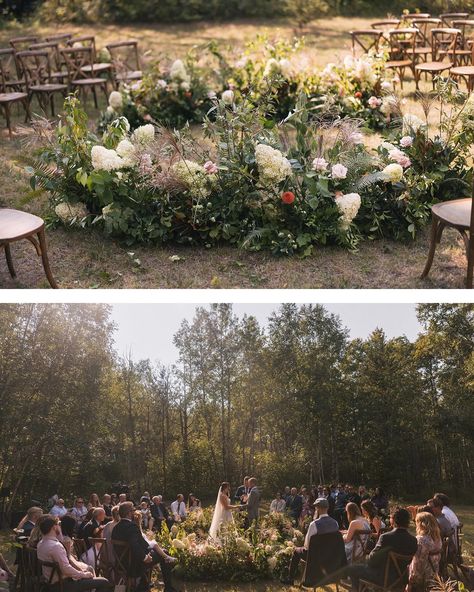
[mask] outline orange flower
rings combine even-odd
[[[354,94],[355,98],[360,98],[358,99],[362,98],[362,93],[359,91]]]
[[[288,205],[292,204],[295,200],[295,196],[293,192],[289,191],[285,191],[287,192],[283,192],[281,196],[282,202]]]

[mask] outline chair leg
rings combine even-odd
[[[474,259],[474,239],[471,235],[469,238],[469,242],[467,256],[467,269],[466,284],[466,288],[471,289],[473,288],[473,281]]]
[[[53,276],[51,271],[47,254],[47,247],[44,226],[38,233],[38,237],[40,245],[41,251],[41,256],[44,270],[47,278],[52,288],[58,288],[57,284]]]
[[[436,248],[438,232],[438,226],[439,222],[435,216],[432,217],[431,238],[430,247],[428,256],[427,261],[425,267],[421,276],[422,279],[426,277],[430,271],[433,261]]]
[[[54,101],[54,93],[51,93],[50,98],[50,100],[51,114],[53,118],[55,116]]]
[[[3,104],[4,112],[10,140],[11,140],[13,136],[12,131],[10,113],[10,106],[8,103],[4,103],[6,104]]]
[[[12,278],[16,278],[16,273],[13,264],[13,262],[11,254],[10,246],[7,242],[4,246],[7,265],[10,274]]]
[[[97,94],[95,85],[92,86],[92,91],[94,102],[95,108],[98,109],[98,107]]]

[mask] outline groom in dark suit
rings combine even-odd
[[[119,506],[119,512],[120,520],[112,531],[112,541],[120,541],[128,543],[130,550],[131,559],[128,568],[128,574],[132,577],[141,579],[136,589],[139,592],[144,592],[150,589],[150,585],[144,577],[147,566],[160,564],[163,579],[165,592],[176,592],[172,582],[171,572],[173,563],[177,560],[168,555],[158,546],[152,549],[145,540],[138,526],[132,519],[133,517],[134,507],[132,502],[122,502]],[[117,548],[117,553],[121,552]]]
[[[249,492],[247,501],[245,505],[247,512],[246,528],[250,527],[258,522],[259,514],[260,492],[258,491],[256,478],[252,477],[248,481]]]

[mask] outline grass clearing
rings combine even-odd
[[[465,262],[462,239],[454,232],[446,232],[439,247],[429,279],[419,280],[428,251],[429,229],[420,234],[416,241],[404,244],[386,240],[363,241],[355,254],[337,247],[320,247],[307,259],[275,257],[267,253],[250,253],[228,246],[208,250],[203,247],[129,247],[112,240],[93,230],[82,231],[61,229],[47,231],[51,264],[58,284],[63,288],[347,288],[464,288]],[[229,23],[204,22],[183,24],[103,25],[61,25],[61,31],[69,31],[75,34],[95,34],[99,48],[117,39],[138,39],[147,61],[162,54],[172,59],[182,55],[194,45],[201,45],[215,39],[237,51],[248,41],[265,32],[271,37],[292,38],[293,28],[287,21],[240,21]],[[19,136],[10,141],[2,128],[0,135],[0,206],[24,209],[42,215],[47,209],[47,196],[26,204],[24,197],[28,186],[28,178],[17,161],[19,153],[24,149]],[[348,32],[353,28],[367,28],[371,19],[336,17],[315,23],[306,29],[307,50],[314,64],[322,66],[350,52],[350,39]],[[42,288],[48,286],[40,264],[29,242],[22,241],[11,246],[17,273],[17,280],[10,279],[4,262],[0,264],[0,288]],[[58,26],[34,24],[28,27],[14,26],[0,30],[0,46],[6,46],[10,37],[35,33],[43,37],[58,31]],[[410,82],[403,88],[410,110],[421,116],[421,107],[413,100],[414,84]],[[94,120],[99,113],[91,108],[90,115]],[[180,261],[169,261],[171,255],[179,255]],[[33,111],[39,112],[35,102]],[[140,265],[133,262],[138,257]]]

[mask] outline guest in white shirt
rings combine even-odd
[[[178,494],[177,498],[170,506],[173,517],[176,523],[185,520],[187,515],[186,506],[184,502],[184,497],[182,494]]]
[[[286,502],[282,497],[280,492],[278,492],[275,499],[271,502],[270,509],[270,513],[284,513],[286,506]]]
[[[80,497],[75,499],[74,506],[71,511],[71,515],[75,518],[76,522],[78,525],[82,523],[88,511],[86,505],[85,507],[84,499]]]
[[[454,530],[455,529],[460,526],[460,522],[457,516],[454,511],[450,507],[450,501],[447,495],[441,493],[437,493],[433,496],[438,499],[442,502],[443,506],[442,511],[443,515],[447,518]]]
[[[54,516],[56,516],[60,518],[64,516],[68,512],[63,499],[59,498],[51,509],[49,513]]]
[[[39,526],[42,534],[42,540],[38,543],[37,552],[38,559],[43,562],[54,563],[58,565],[63,581],[63,588],[64,592],[82,592],[88,590],[95,589],[98,591],[108,591],[113,589],[113,585],[108,582],[108,580],[102,577],[92,577],[91,571],[84,571],[77,569],[71,565],[65,548],[58,538],[62,536],[60,526],[57,518],[51,517],[44,518]],[[52,574],[52,567],[42,566],[44,578],[53,585],[59,582],[59,578],[57,573]]]

